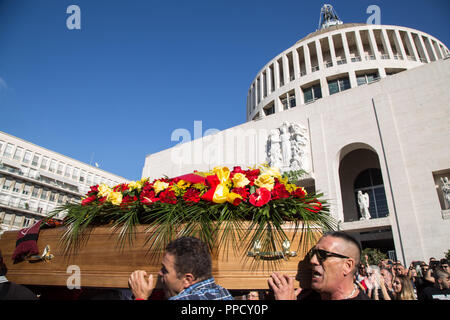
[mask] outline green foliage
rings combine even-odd
[[[377,265],[381,260],[386,259],[387,259],[387,255],[377,249],[373,248],[367,248],[362,251],[362,253],[361,262],[365,264],[366,263],[365,259],[365,255],[369,256],[368,257],[368,261],[369,265]]]
[[[302,176],[306,174],[306,171],[299,169],[301,170],[293,170],[284,172],[282,176],[285,178],[287,177],[289,181],[291,181],[296,184],[298,184],[298,182]]]
[[[448,260],[450,260],[450,249],[446,251],[448,252],[445,253],[445,258]]]

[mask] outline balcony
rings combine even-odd
[[[356,57],[351,58],[351,62],[360,62],[362,60],[360,56],[356,56]]]
[[[376,60],[376,59],[375,55],[366,55],[365,58],[366,61],[375,60]]]
[[[315,72],[320,70],[319,66],[317,64],[316,66],[312,66],[311,69],[312,72]]]
[[[26,173],[14,167],[6,166],[2,163],[0,163],[0,173],[3,173],[7,175],[12,175],[13,177],[25,180],[29,182],[36,183],[36,182],[41,185],[62,191],[70,193],[77,196],[82,196],[79,192],[78,186],[72,185],[62,181],[46,177],[42,177],[38,171],[36,174]],[[63,179],[61,176],[61,180]]]
[[[345,59],[339,59],[341,60],[337,60],[337,65],[342,65],[347,63],[347,60]]]

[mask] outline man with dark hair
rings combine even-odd
[[[448,260],[445,258],[444,258],[440,260],[440,262],[439,266],[442,270],[446,272],[450,272],[449,267]]]
[[[162,267],[159,273],[166,292],[170,300],[231,300],[233,299],[228,290],[216,284],[212,275],[212,266],[211,257],[207,247],[201,240],[191,237],[183,237],[170,242],[167,246],[162,261]],[[138,270],[132,273],[129,279],[129,284],[134,296],[136,300],[146,300],[151,294],[154,288],[153,279],[153,275],[148,276],[146,271]]]
[[[342,232],[331,232],[323,235],[316,244],[310,251],[309,258],[312,270],[311,288],[316,294],[310,294],[304,299],[338,300],[369,300],[366,294],[358,288],[354,281],[354,275],[356,274],[361,258],[361,246],[354,238],[347,234]],[[276,300],[295,300],[300,293],[302,289],[294,289],[294,279],[286,275],[280,275],[274,272],[268,280],[269,286],[273,289]]]
[[[434,286],[425,288],[418,296],[419,300],[450,300],[450,273],[446,272],[442,268],[438,267],[433,274],[435,281]]]
[[[7,271],[7,267],[3,260],[3,256],[0,250],[0,300],[37,300],[37,296],[29,289],[22,285],[11,282],[6,278]]]

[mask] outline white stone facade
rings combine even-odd
[[[44,148],[24,140],[0,131],[0,218],[2,231],[15,230],[32,225],[36,221],[46,216],[57,206],[67,202],[79,202],[92,185],[100,183],[105,183],[111,186],[127,181],[127,179]]]

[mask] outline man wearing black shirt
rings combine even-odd
[[[435,279],[435,284],[433,287],[429,287],[425,288],[419,296],[419,300],[450,300],[450,274],[441,268],[437,268],[433,275]]]
[[[353,280],[359,264],[361,256],[361,248],[358,242],[354,238],[343,232],[331,232],[323,235],[319,240],[314,248],[310,251],[309,260],[312,270],[311,288],[312,290],[309,294],[301,295],[302,289],[294,289],[294,279],[286,275],[281,275],[274,272],[268,280],[269,285],[274,291],[275,299],[280,300],[295,300],[300,295],[300,299],[309,300],[369,300],[366,294],[360,290]]]

